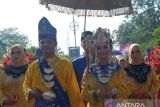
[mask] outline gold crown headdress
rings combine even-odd
[[[110,44],[111,42],[110,34],[110,30],[106,28],[104,29],[100,27],[99,27],[94,35],[93,40],[94,38],[94,43],[97,44],[98,43],[102,43],[106,42]]]

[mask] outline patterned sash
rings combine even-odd
[[[54,73],[55,72],[51,72],[49,75],[53,75],[53,78],[49,81],[44,78],[45,74],[46,76],[46,72],[44,72],[44,68],[51,68],[45,58],[41,58],[41,60],[40,58],[38,62],[40,69],[40,70],[42,74],[44,81],[45,82],[54,82],[54,84],[51,88],[54,93],[55,93],[56,96],[57,97],[50,100],[49,101],[43,98],[40,100],[36,101],[35,106],[36,107],[70,107],[69,97],[68,96],[66,92],[65,93],[62,87],[56,77]],[[47,74],[48,76],[48,72]]]

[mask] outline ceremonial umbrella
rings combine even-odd
[[[46,6],[49,10],[55,10],[62,13],[73,14],[73,23],[74,21],[74,14],[78,16],[85,16],[84,25],[84,32],[86,28],[86,16],[106,17],[108,17],[120,15],[125,14],[129,14],[133,12],[131,1],[132,0],[39,0],[39,3]],[[76,46],[76,35],[75,37],[75,48]],[[75,25],[73,25],[74,27],[75,30]]]
[[[78,16],[85,16],[84,26],[84,30],[85,32],[86,22],[86,16],[91,16],[104,17],[120,15],[124,14],[128,14],[132,13],[132,7],[131,0],[39,0],[39,3],[46,6],[49,10],[55,10],[59,12],[70,14],[74,14]]]

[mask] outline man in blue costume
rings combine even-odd
[[[78,84],[81,90],[81,85],[82,77],[86,67],[87,67],[87,65],[91,64],[93,60],[93,56],[91,54],[93,53],[90,51],[94,51],[90,48],[92,48],[92,45],[91,45],[93,33],[90,31],[84,31],[83,33],[82,31],[81,40],[81,45],[84,50],[85,53],[84,56],[82,56],[74,60],[73,59],[73,63],[72,61],[73,65],[76,75],[78,83]]]

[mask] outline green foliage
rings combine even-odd
[[[159,27],[155,29],[153,33],[154,39],[154,47],[157,47],[155,46],[160,45],[160,27]]]
[[[158,45],[160,45],[160,39],[154,39],[154,48]]]
[[[126,20],[120,25],[116,33],[117,33],[117,40],[115,41],[119,42],[119,45],[131,43],[137,43],[141,45],[142,45],[142,49],[144,49],[144,50],[149,47],[153,47],[153,33],[154,29],[158,27],[160,24],[160,2],[157,1],[159,0],[134,0],[133,3],[133,7],[135,11],[132,15],[128,16],[126,16]]]
[[[155,29],[153,33],[154,38],[156,39],[160,39],[160,27],[159,27]]]
[[[29,47],[25,50],[28,50],[26,51],[31,53],[34,54],[37,48],[38,47],[32,46],[30,47]]]
[[[5,54],[9,51],[14,44],[19,44],[23,46],[23,47],[27,47],[29,43],[28,37],[25,35],[17,31],[19,29],[15,28],[14,28],[10,27],[12,28],[7,28],[2,30],[1,32],[0,30],[0,60],[3,59],[4,55]]]

